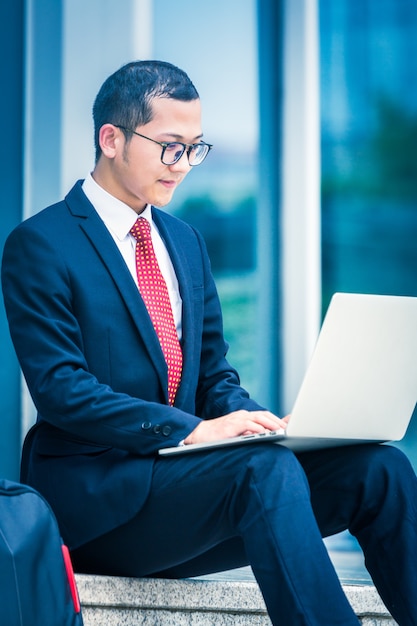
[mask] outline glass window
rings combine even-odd
[[[333,291],[417,295],[417,248],[415,244],[417,233],[417,93],[414,87],[417,80],[417,37],[417,5],[414,0],[362,0],[358,3],[347,0],[320,0],[322,185],[322,262],[323,306],[325,310]],[[417,456],[410,441],[417,438],[417,422],[413,420],[409,435],[402,445],[416,464]]]
[[[258,115],[257,110],[256,0],[246,2],[214,0],[208,3],[193,3],[183,0],[168,4],[163,0],[155,0],[153,6],[153,52],[156,58],[169,61],[186,70],[195,84],[202,100],[204,139],[215,146],[202,166],[192,171],[179,189],[168,209],[199,229],[206,241],[223,309],[226,340],[230,343],[229,360],[239,371],[243,385],[256,397],[258,387],[254,362],[256,351],[256,305],[257,301],[256,238],[255,226],[256,208]]]

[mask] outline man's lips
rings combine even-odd
[[[158,181],[167,189],[173,189],[178,185],[180,181],[159,179],[161,180]]]

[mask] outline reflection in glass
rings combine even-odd
[[[417,3],[413,0],[362,0],[358,3],[347,0],[320,0],[322,156],[322,259],[323,305],[325,309],[333,292],[340,291],[417,295],[417,118],[417,93],[414,88],[417,78],[417,30]],[[417,419],[413,419],[407,438],[402,445],[416,466]]]

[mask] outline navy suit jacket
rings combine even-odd
[[[106,227],[83,192],[80,180],[65,199],[23,222],[10,234],[4,249],[2,272],[3,293],[11,333],[17,355],[38,413],[37,423],[26,438],[22,463],[22,479],[42,492],[54,509],[65,541],[73,548],[126,522],[139,511],[149,493],[153,466],[159,448],[177,444],[193,430],[201,419],[209,419],[243,408],[250,410],[260,408],[240,386],[237,374],[227,361],[220,307],[205,246],[199,233],[180,220],[155,208],[153,218],[170,254],[178,280],[183,304],[182,319],[183,376],[174,407],[167,405],[167,367],[156,335],[143,301],[122,257]]]

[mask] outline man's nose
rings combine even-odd
[[[175,171],[179,171],[187,173],[190,171],[191,167],[189,163],[187,150],[185,150],[181,157],[178,161],[173,164],[169,166],[171,170]]]

